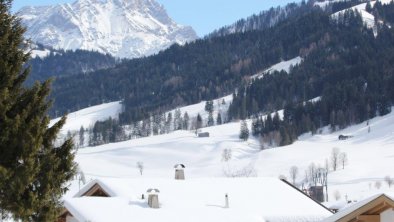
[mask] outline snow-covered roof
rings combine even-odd
[[[322,221],[323,222],[335,222],[357,210],[381,197],[386,197],[390,200],[394,202],[394,194],[390,193],[380,193],[382,194],[377,194],[358,202],[353,203],[349,206],[341,210],[337,213],[329,217]]]
[[[302,193],[277,178],[208,178],[206,179],[175,180],[165,179],[103,179],[91,181],[74,197],[65,199],[64,204],[68,211],[79,221],[130,221],[130,217],[139,222],[162,221],[226,221],[230,222],[240,221],[244,222],[251,221],[319,221],[332,215],[331,212]],[[160,209],[152,209],[148,207],[146,190],[153,187],[160,190],[159,197]],[[80,197],[93,187],[99,185],[110,197]],[[225,208],[225,194],[229,196],[229,208]],[[141,198],[144,193],[145,199]]]
[[[332,210],[340,210],[346,208],[350,203],[344,199],[340,199],[340,200],[329,202],[325,202],[324,205],[328,208]]]

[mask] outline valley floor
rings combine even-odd
[[[297,179],[298,184],[304,179],[307,168],[312,162],[323,167],[326,159],[330,158],[331,151],[335,147],[346,153],[349,161],[343,170],[341,165],[337,171],[331,171],[328,176],[329,201],[335,201],[334,196],[342,200],[359,200],[376,193],[387,192],[394,189],[388,187],[384,180],[385,175],[394,177],[394,113],[370,120],[369,127],[365,122],[331,134],[328,129],[324,129],[322,133],[317,135],[302,135],[298,141],[291,145],[274,149],[261,150],[257,139],[251,137],[246,143],[238,138],[240,123],[233,123],[201,129],[202,131],[211,133],[209,138],[199,138],[191,131],[177,131],[169,134],[81,149],[77,153],[76,160],[88,179],[105,178],[174,178],[174,165],[179,163],[186,164],[186,178],[201,178],[235,176],[277,177],[281,175],[286,176],[290,181],[289,170],[292,166],[296,166],[300,169]],[[224,149],[231,149],[232,157],[228,162],[221,160]],[[136,164],[138,162],[143,162],[144,166],[143,175],[141,176]],[[340,134],[354,136],[347,140],[337,140]],[[78,187],[75,182],[69,194],[77,191]]]

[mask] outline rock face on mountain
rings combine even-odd
[[[168,16],[164,8],[160,4],[153,0],[78,0],[71,4],[62,4],[53,6],[25,7],[20,10],[18,14],[27,28],[26,36],[33,41],[55,48],[59,48],[69,50],[82,49],[98,51],[104,53],[108,53],[114,56],[124,58],[134,58],[153,54],[165,48],[174,43],[183,44],[198,38],[195,32],[191,27],[179,25]]]

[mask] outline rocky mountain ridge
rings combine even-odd
[[[52,6],[26,7],[19,10],[18,14],[27,28],[26,37],[36,42],[55,48],[67,50],[71,50],[82,49],[96,51],[103,53],[108,53],[116,57],[125,58],[133,58],[145,56],[153,54],[175,43],[180,44],[195,40],[197,36],[195,32],[191,27],[179,25],[169,17],[163,6],[153,0],[78,0],[71,4],[60,4]]]

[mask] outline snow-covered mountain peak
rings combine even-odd
[[[167,14],[163,6],[153,0],[78,0],[71,4],[62,4],[51,6],[27,7],[22,8],[18,13],[27,27],[28,28],[26,36],[36,42],[56,48],[60,48],[68,50],[82,49],[100,51],[98,52],[108,53],[118,57],[134,58],[153,54],[164,48],[174,43],[183,44],[197,38],[196,34],[192,28],[180,25],[173,21]]]

